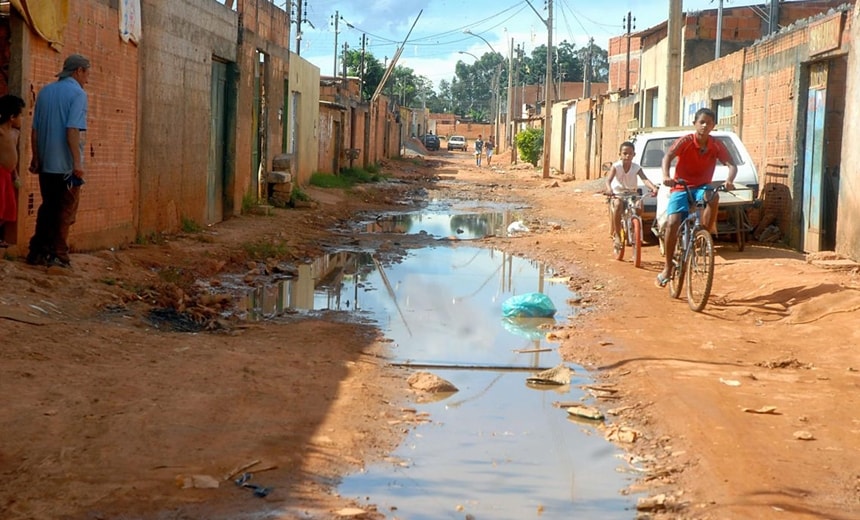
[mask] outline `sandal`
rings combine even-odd
[[[658,273],[658,274],[655,281],[655,285],[660,288],[664,287],[669,283],[670,279],[669,277],[665,277],[661,274],[663,273]]]

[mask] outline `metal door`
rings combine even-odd
[[[807,101],[804,149],[802,213],[803,225],[803,250],[809,252],[820,251],[822,242],[822,176],[824,164],[824,149],[827,75],[828,66],[826,62],[811,64],[809,72],[809,87]]]
[[[210,126],[209,161],[207,177],[206,223],[211,224],[223,221],[224,177],[225,170],[226,108],[227,76],[228,67],[226,63],[213,60],[212,69],[210,108]]]

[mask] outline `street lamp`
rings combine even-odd
[[[465,51],[458,51],[459,54],[465,54],[470,56],[476,59],[476,61],[479,61],[479,58],[475,55],[469,52]]]
[[[462,33],[466,34],[480,38],[481,40],[485,42],[494,54],[498,54],[489,42],[488,40],[487,40],[482,36],[478,34],[474,33],[469,29],[465,29]]]
[[[499,146],[499,126],[500,110],[499,97],[498,93],[501,69],[501,62],[498,62],[497,64],[492,87],[492,91],[494,111],[494,142],[497,147]],[[473,32],[469,29],[465,29],[462,33],[477,37],[487,44],[493,54],[498,55],[498,54],[489,42],[489,41],[479,34]],[[460,51],[460,53],[465,53],[464,51]]]

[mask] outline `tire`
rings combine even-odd
[[[682,229],[680,229],[673,258],[673,270],[668,285],[671,298],[679,298],[681,294],[682,289],[686,272],[686,267],[683,263],[684,257],[684,253],[682,249],[682,244],[681,235],[684,231],[682,225]]]
[[[631,221],[631,234],[630,241],[632,245],[632,260],[635,268],[641,268],[642,233],[642,224],[640,218],[633,218]]]
[[[707,303],[712,287],[714,271],[714,245],[712,235],[707,230],[698,230],[694,236],[693,243],[686,267],[687,275],[687,297],[690,308],[697,313],[703,310]]]

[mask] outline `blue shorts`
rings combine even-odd
[[[682,219],[689,215],[690,204],[688,200],[686,190],[671,192],[665,215],[682,214]],[[689,188],[696,201],[702,200],[707,189],[706,185],[695,188]]]

